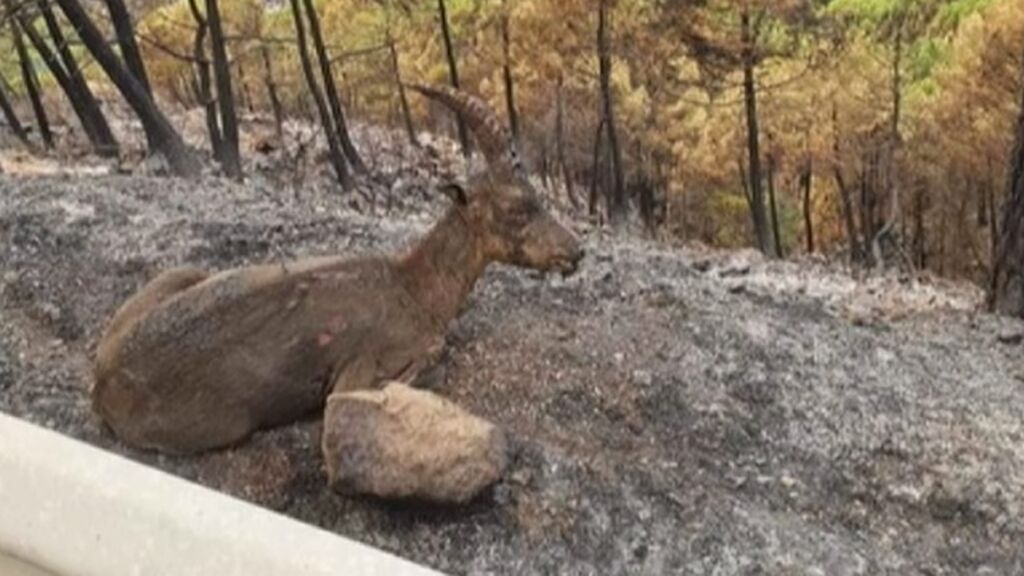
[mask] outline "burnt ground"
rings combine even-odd
[[[995,575],[1024,574],[1024,368],[1021,324],[975,311],[979,295],[968,287],[910,278],[884,277],[855,281],[825,262],[765,263],[748,254],[664,246],[587,231],[588,254],[578,275],[562,280],[496,266],[488,272],[450,333],[447,378],[437,391],[509,431],[513,465],[500,485],[464,509],[444,509],[345,497],[326,491],[315,420],[267,432],[236,448],[189,459],[132,452],[102,431],[88,406],[89,362],[103,324],[118,304],[162,268],[183,263],[219,268],[304,255],[392,249],[416,235],[444,205],[423,187],[391,180],[389,192],[420,199],[416,206],[386,219],[352,212],[351,200],[326,190],[288,187],[256,177],[243,187],[209,177],[198,181],[80,174],[0,179],[0,410],[305,521],[449,572],[467,574],[648,574]]]

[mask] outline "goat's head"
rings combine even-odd
[[[564,274],[574,273],[583,255],[583,250],[577,237],[545,209],[538,194],[529,180],[508,132],[487,104],[477,97],[442,86],[417,86],[415,90],[442,103],[460,115],[471,129],[488,163],[487,170],[471,177],[465,186],[452,183],[441,188],[452,200],[482,244],[486,256],[492,260],[544,271],[560,271]]]

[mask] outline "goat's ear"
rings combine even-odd
[[[468,204],[468,196],[464,187],[460,184],[452,182],[441,185],[439,189],[441,192],[451,199],[454,204],[458,206],[464,206]]]

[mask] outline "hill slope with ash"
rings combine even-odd
[[[187,459],[130,452],[101,430],[88,405],[90,359],[102,325],[118,304],[161,269],[181,263],[217,268],[316,254],[389,250],[411,241],[444,205],[424,195],[427,211],[386,219],[355,214],[338,197],[314,192],[286,195],[266,184],[235,185],[211,178],[193,182],[122,176],[43,177],[0,182],[0,409],[306,521],[450,572],[473,574],[1024,574],[1024,365],[1020,323],[975,312],[980,296],[967,287],[887,277],[857,281],[822,263],[766,263],[749,254],[673,249],[589,231],[582,271],[566,280],[500,267],[488,271],[450,335],[446,378],[436,391],[508,429],[514,457],[507,477],[488,495],[462,510],[433,509],[343,497],[326,491],[315,420],[263,433],[239,448]]]

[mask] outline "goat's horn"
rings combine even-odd
[[[408,87],[430,98],[440,102],[458,114],[466,121],[473,132],[486,159],[492,164],[504,164],[520,173],[522,167],[509,132],[495,114],[488,104],[478,97],[446,86],[431,86],[409,83]]]

